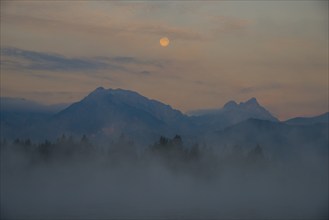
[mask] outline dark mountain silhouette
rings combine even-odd
[[[238,123],[251,118],[266,120],[273,121],[278,121],[278,119],[273,116],[270,112],[263,107],[257,102],[256,98],[252,98],[247,101],[238,104],[234,101],[230,101],[227,103],[220,109],[204,110],[193,113],[191,117],[194,122],[199,126],[203,128],[204,131],[215,130],[221,130],[227,127]]]
[[[55,113],[60,111],[64,109],[70,105],[71,104],[64,104],[45,105],[29,100],[21,98],[4,97],[0,97],[0,107],[1,111],[14,112],[19,113],[17,112],[22,112],[27,113],[25,112],[42,113]]]
[[[285,123],[279,123],[276,118],[253,98],[245,102],[238,104],[234,101],[230,101],[223,106],[223,108],[214,110],[208,110],[196,116],[188,116],[159,101],[149,99],[133,91],[118,89],[105,89],[100,86],[80,101],[72,104],[63,110],[54,113],[43,106],[36,103],[25,100],[16,99],[6,100],[1,103],[1,138],[24,138],[43,139],[48,138],[53,139],[59,137],[64,133],[68,135],[79,136],[85,134],[94,139],[111,138],[118,138],[123,134],[133,140],[144,142],[152,142],[162,135],[167,136],[173,136],[178,133],[184,137],[190,137],[195,138],[204,136],[217,141],[219,137],[213,136],[214,132],[227,132],[231,130],[233,131],[226,134],[229,138],[232,134],[238,135],[237,140],[240,138],[257,136],[257,132],[266,134],[273,136],[280,134],[284,135],[285,127],[294,122],[302,119],[295,119],[290,120]],[[255,129],[260,127],[255,121],[248,119],[259,119],[264,121],[264,124],[268,123],[270,127],[263,129]],[[305,121],[323,121],[328,114],[310,119],[303,119]],[[306,131],[305,134],[297,133],[307,137],[308,135]],[[245,129],[240,129],[246,122]],[[302,129],[310,129],[304,126]]]
[[[67,108],[51,117],[50,122],[51,126],[58,129],[59,132],[70,132],[74,134],[80,134],[85,133],[91,135],[119,136],[123,133],[129,136],[138,137],[144,137],[150,135],[158,135],[162,134],[170,135],[183,129],[188,128],[189,122],[187,116],[183,115],[180,111],[173,109],[169,106],[155,100],[151,100],[133,91],[118,89],[105,89],[101,87],[95,90],[79,102],[73,104]]]
[[[305,125],[309,124],[324,123],[329,123],[329,112],[322,114],[318,116],[312,117],[298,117],[290,119],[285,121],[285,123],[295,125]]]

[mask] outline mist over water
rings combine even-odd
[[[5,219],[29,218],[34,219],[59,219],[63,218],[94,219],[100,218],[113,219],[121,218],[162,219],[192,218],[201,219],[326,219],[328,215],[328,155],[309,151],[302,152],[290,158],[282,160],[274,160],[267,157],[261,146],[247,151],[235,149],[225,155],[216,150],[215,146],[201,147],[185,146],[172,140],[161,140],[157,143],[140,152],[135,151],[133,146],[124,146],[109,148],[91,145],[85,149],[83,143],[74,143],[80,150],[69,153],[60,151],[59,147],[47,153],[44,148],[33,145],[27,150],[19,144],[1,144],[1,217]]]

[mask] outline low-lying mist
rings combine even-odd
[[[175,219],[179,218],[196,219],[328,219],[328,155],[315,154],[309,150],[285,160],[271,159],[260,144],[248,151],[235,147],[224,154],[217,150],[221,146],[185,146],[181,138],[177,136],[172,139],[161,137],[158,142],[139,151],[130,141],[124,141],[110,144],[92,145],[85,137],[80,141],[63,138],[54,143],[46,142],[35,145],[29,141],[16,141],[12,143],[1,142],[1,218],[6,219],[75,219],[95,219],[99,218],[114,219],[136,218],[141,219]]]

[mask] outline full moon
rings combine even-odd
[[[163,47],[167,47],[168,46],[170,41],[169,40],[167,37],[162,37],[160,40],[160,45]]]

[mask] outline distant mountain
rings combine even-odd
[[[99,87],[82,100],[73,104],[67,108],[52,116],[48,123],[54,133],[58,135],[63,132],[80,135],[81,134],[87,134],[93,136],[98,136],[117,137],[123,134],[127,135],[135,139],[144,139],[151,136],[168,135],[172,135],[176,133],[181,133],[189,129],[189,121],[187,116],[183,115],[180,111],[172,109],[170,106],[155,100],[151,100],[135,92],[121,89],[106,89]]]
[[[80,101],[72,104],[61,111],[57,111],[53,108],[23,99],[1,98],[0,118],[1,138],[30,138],[37,140],[48,138],[54,139],[64,134],[81,137],[84,133],[95,140],[110,139],[118,138],[123,135],[139,143],[151,143],[162,135],[169,137],[178,134],[194,140],[204,137],[208,141],[214,140],[214,143],[225,145],[226,140],[247,143],[249,139],[254,143],[262,141],[258,138],[268,137],[263,140],[270,140],[274,143],[290,143],[285,141],[292,137],[296,138],[301,135],[300,139],[306,143],[313,138],[320,140],[314,133],[326,125],[312,124],[328,120],[328,113],[317,117],[292,119],[281,123],[253,98],[247,101],[238,104],[234,101],[229,101],[220,109],[208,110],[196,116],[187,116],[167,105],[158,101],[149,99],[133,91],[118,89],[105,89],[100,86]]]
[[[10,138],[20,137],[25,138],[29,137],[34,138],[56,138],[64,133],[79,136],[83,134],[98,138],[109,137],[118,137],[123,134],[133,139],[147,140],[151,137],[157,138],[161,135],[171,136],[177,134],[187,134],[193,128],[187,116],[165,104],[155,100],[151,100],[135,92],[121,89],[106,89],[99,87],[83,99],[58,112],[51,111],[49,107],[28,100],[22,99],[3,98],[1,104],[1,131],[2,136]]]
[[[278,121],[278,119],[274,117],[271,113],[259,104],[256,98],[252,98],[245,102],[242,102],[238,104],[234,101],[230,101],[225,104],[222,109],[217,109],[203,110],[195,112],[190,112],[191,117],[195,124],[202,127],[205,130],[220,130],[243,121],[251,118],[258,119],[273,121]]]
[[[40,124],[45,123],[52,115],[68,106],[68,104],[49,105],[45,105],[29,100],[21,98],[0,97],[0,121],[1,137],[13,138],[14,137],[31,137],[38,136],[41,129]]]
[[[247,150],[253,148],[257,145],[260,145],[265,151],[274,156],[282,157],[282,152],[296,154],[299,152],[306,152],[300,150],[309,148],[307,152],[312,148],[318,148],[313,150],[320,152],[323,156],[328,155],[328,137],[329,135],[328,124],[289,125],[282,122],[278,122],[256,119],[249,119],[219,131],[206,134],[208,135],[204,139],[209,146],[221,146],[229,152],[237,148],[242,148],[243,150]]]
[[[313,117],[298,117],[290,119],[285,121],[285,123],[293,125],[306,125],[320,123],[329,123],[329,112],[328,112],[321,115]]]
[[[63,104],[45,105],[29,100],[22,98],[2,97],[0,97],[0,111],[21,112],[32,112],[55,113],[60,111],[70,105],[68,104]]]

